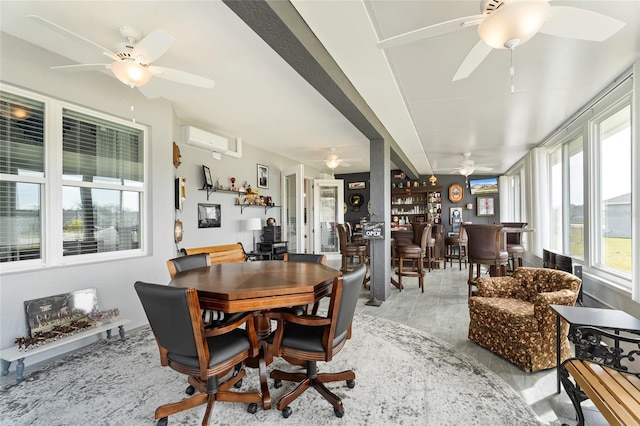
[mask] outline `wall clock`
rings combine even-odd
[[[349,202],[351,206],[356,207],[361,207],[363,203],[364,199],[362,194],[358,193],[354,194],[352,194],[349,199]]]
[[[458,203],[462,201],[464,197],[464,190],[461,184],[455,183],[456,184],[452,184],[449,188],[449,200],[453,203]]]

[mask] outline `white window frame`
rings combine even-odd
[[[41,257],[37,259],[0,263],[0,274],[68,265],[74,265],[128,258],[147,255],[147,226],[149,171],[149,130],[146,126],[87,108],[38,94],[6,84],[0,84],[0,90],[17,95],[43,102],[45,110],[44,135],[45,174],[44,178],[19,176],[4,174],[0,175],[0,179],[8,181],[41,183]],[[142,132],[144,181],[142,186],[131,186],[113,185],[112,189],[120,191],[134,191],[140,193],[140,230],[139,235],[140,247],[135,249],[63,256],[63,232],[62,187],[68,184],[76,187],[79,183],[75,181],[64,182],[62,178],[62,117],[64,109],[75,111],[79,113],[140,130]],[[105,184],[97,185],[82,183],[90,187],[105,188]]]

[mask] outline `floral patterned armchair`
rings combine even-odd
[[[582,281],[572,274],[557,270],[538,268],[519,267],[510,277],[482,277],[477,280],[477,295],[469,298],[468,302],[470,317],[468,338],[511,362],[526,371],[536,371],[556,366],[556,316],[549,306],[553,304],[571,306],[575,304]],[[566,338],[569,325],[563,322],[560,336],[566,336],[561,345],[561,360],[571,357],[571,349]]]

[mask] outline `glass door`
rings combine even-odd
[[[282,200],[283,221],[282,228],[283,240],[288,241],[288,251],[292,253],[304,253],[304,184],[304,166],[301,164],[292,168],[284,170],[282,174],[282,188],[281,192]]]
[[[337,180],[314,180],[314,247],[316,253],[325,254],[329,258],[339,258],[340,254],[338,235],[336,225],[344,222],[344,191],[343,180]]]

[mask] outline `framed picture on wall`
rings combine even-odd
[[[206,204],[198,203],[198,228],[202,228],[221,227],[221,209],[219,204]]]
[[[477,216],[491,216],[495,215],[494,197],[477,197]]]
[[[260,188],[268,189],[269,168],[265,165],[257,164],[257,186]]]
[[[450,224],[454,224],[461,223],[462,221],[462,214],[463,210],[462,207],[450,207]]]

